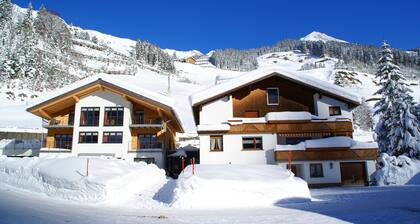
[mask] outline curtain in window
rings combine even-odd
[[[109,113],[106,109],[104,113],[104,119],[105,117],[104,121],[104,125],[109,125],[109,120],[108,113]]]
[[[216,139],[215,138],[211,138],[210,145],[211,143],[210,149],[213,150],[215,149],[216,143]]]
[[[81,111],[81,118],[80,116],[81,121],[81,125],[85,125],[85,121],[84,117],[85,113],[84,111]]]

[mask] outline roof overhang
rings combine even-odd
[[[159,94],[159,100],[152,99],[157,93],[151,92],[147,90],[138,88],[139,87],[134,88],[125,85],[121,85],[121,81],[108,77],[103,76],[90,77],[84,80],[79,81],[64,88],[52,93],[44,99],[28,107],[26,110],[31,113],[46,119],[51,119],[53,115],[77,103],[83,97],[97,91],[109,91],[117,94],[130,101],[136,102],[152,109],[155,109],[171,117],[175,118],[174,121],[179,130],[183,133],[184,129],[176,112],[173,108],[173,100],[163,95]]]
[[[342,87],[323,81],[298,73],[293,73],[289,71],[284,71],[276,68],[274,69],[269,69],[255,70],[224,83],[216,85],[198,93],[192,95],[190,98],[192,106],[197,106],[227,95],[243,87],[263,80],[275,76],[277,76],[310,88],[315,90],[320,93],[330,96],[348,103],[354,106],[360,105],[360,97],[352,93],[350,93]]]

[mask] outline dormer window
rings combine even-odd
[[[330,106],[329,109],[329,115],[331,116],[335,116],[342,115],[340,106]]]
[[[266,89],[267,99],[267,105],[278,105],[279,103],[279,89],[277,88],[268,88]]]

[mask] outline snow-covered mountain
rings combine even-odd
[[[343,40],[332,37],[324,33],[319,32],[315,31],[312,32],[304,37],[300,38],[300,40],[305,41],[319,41],[326,42],[333,41],[337,42],[348,43],[348,42]]]

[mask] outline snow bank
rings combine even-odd
[[[311,199],[310,193],[306,182],[301,179],[296,177],[287,170],[275,165],[195,165],[195,175],[191,175],[192,166],[188,166],[179,177],[174,192],[172,206],[182,208],[215,208],[238,207],[252,207],[271,206],[278,203],[284,203],[288,201],[307,201]]]
[[[383,152],[378,159],[378,163],[379,168],[376,172],[371,175],[371,179],[373,180],[374,184],[382,186],[383,185],[398,185],[411,184],[420,185],[420,176],[419,178],[420,170],[420,161],[415,159],[410,159],[409,157],[402,155],[397,157],[391,156]]]
[[[88,202],[123,203],[131,197],[137,196],[146,192],[156,192],[166,181],[165,171],[160,169],[154,165],[148,165],[142,162],[138,163],[114,159],[100,158],[89,158],[89,176],[85,177],[86,169],[86,158],[76,157],[60,157],[54,156],[26,158],[10,158],[2,156],[0,159],[0,183],[27,190],[34,192],[43,193],[49,196],[70,200]]]

